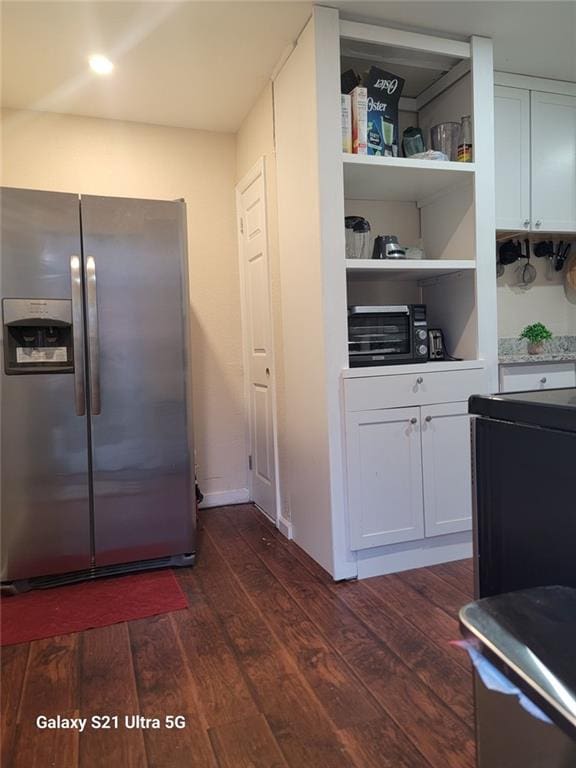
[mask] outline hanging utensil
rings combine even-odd
[[[519,241],[510,240],[500,243],[498,254],[500,263],[505,266],[506,266],[515,262],[521,257],[521,245]]]
[[[531,252],[529,239],[524,239],[525,250],[525,254],[521,254],[523,258],[526,258],[526,263],[523,268],[519,268],[520,285],[527,286],[534,282],[537,276],[537,272],[534,266],[530,262]]]
[[[555,260],[555,271],[558,272],[562,270],[570,252],[571,248],[571,242],[566,243],[564,247],[562,247],[563,241],[559,243],[558,249]]]

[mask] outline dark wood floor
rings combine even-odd
[[[2,652],[2,767],[7,768],[131,767],[136,766],[222,768],[470,768],[474,765],[471,673],[465,654],[447,644],[459,636],[455,612],[472,597],[471,562],[465,561],[361,581],[336,584],[294,544],[286,541],[250,505],[208,511],[201,516],[201,553],[196,567],[177,573],[189,603],[189,610],[6,648]],[[138,714],[149,716],[186,715],[188,726],[183,730],[37,731],[35,715]]]

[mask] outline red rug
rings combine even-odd
[[[187,607],[187,601],[172,571],[167,569],[111,578],[103,578],[72,585],[34,591],[15,596],[2,598],[0,614],[0,645],[11,645],[54,636],[73,633],[96,627],[100,627],[182,609]]]

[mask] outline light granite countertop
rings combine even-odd
[[[576,363],[576,353],[570,353],[546,353],[535,355],[526,353],[522,354],[504,354],[499,355],[499,365],[525,364],[536,364],[556,362],[569,362]]]
[[[545,343],[545,351],[541,354],[532,355],[527,352],[526,341],[515,338],[499,338],[499,365],[527,364],[534,364],[558,362],[569,362],[576,363],[576,336],[558,336]]]

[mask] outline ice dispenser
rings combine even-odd
[[[3,299],[4,351],[5,374],[62,373],[70,373],[74,372],[72,313],[71,300],[38,299]]]

